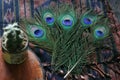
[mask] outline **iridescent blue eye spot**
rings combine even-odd
[[[100,31],[101,30],[96,30],[95,34],[96,32],[96,36],[100,37],[104,36],[104,32]]]
[[[34,36],[37,37],[43,37],[44,33],[44,31],[40,29],[36,29],[34,32]]]
[[[46,17],[45,21],[47,21],[45,22],[49,24],[54,23],[54,18],[52,17]]]
[[[72,26],[73,25],[73,21],[69,19],[66,19],[62,21],[62,24],[66,26]]]
[[[92,23],[91,19],[87,18],[84,18],[83,21],[86,25],[88,25],[92,24]]]

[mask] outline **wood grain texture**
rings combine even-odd
[[[34,55],[32,51],[28,50],[27,53],[28,51],[28,57],[26,61],[24,63],[16,65],[12,65],[5,62],[3,58],[3,55],[1,47],[1,40],[0,43],[0,80],[44,80],[43,77],[43,71],[41,66],[40,65],[39,61],[38,61],[36,56]]]

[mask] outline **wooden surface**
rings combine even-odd
[[[4,60],[2,54],[3,54],[1,48],[1,40],[0,43],[0,80],[44,80],[43,77],[43,72],[39,62],[38,61],[36,57],[33,53],[33,51],[32,53],[29,49],[28,52],[28,57],[26,61],[24,63],[16,65],[7,64]]]

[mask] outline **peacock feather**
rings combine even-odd
[[[47,25],[46,25],[39,23],[35,20],[28,21],[24,20],[23,19],[20,23],[21,26],[25,26],[21,28],[23,29],[21,30],[25,30],[23,31],[28,35],[29,41],[35,44],[40,43],[39,46],[44,49],[46,50],[47,49],[49,51],[51,51],[53,46],[53,43],[50,36],[50,31]]]
[[[77,74],[82,72],[85,65],[89,62],[87,59],[87,57],[91,54],[95,52],[96,44],[97,42],[102,43],[102,42],[105,38],[109,36],[110,29],[109,24],[109,20],[105,17],[102,15],[96,14],[96,12],[92,10],[88,10],[88,9],[83,13],[82,14],[78,14],[73,5],[61,4],[62,5],[57,5],[54,7],[52,7],[50,6],[38,9],[35,14],[35,18],[29,19],[22,19],[20,23],[21,27],[28,36],[30,42],[35,44],[39,47],[46,50],[46,51],[50,52],[52,56],[52,60],[51,64],[53,69],[53,72],[57,72],[63,70],[63,71],[65,74],[64,78],[65,78],[70,74]]]

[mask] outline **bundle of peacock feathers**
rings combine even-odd
[[[30,42],[43,49],[49,52],[52,57],[52,60],[51,65],[53,69],[53,72],[60,72],[60,71],[64,72],[64,78],[65,78],[70,74],[79,74],[83,72],[84,70],[84,68],[87,64],[92,63],[87,59],[91,54],[95,53],[96,48],[100,47],[104,47],[102,44],[103,40],[110,37],[109,34],[111,30],[110,29],[109,21],[108,18],[105,17],[104,14],[98,14],[98,13],[94,11],[89,9],[85,9],[84,12],[80,13],[77,11],[73,5],[63,4],[59,4],[61,5],[56,5],[53,7],[51,6],[39,8],[35,13],[35,17],[31,19],[22,19],[19,24],[21,25],[21,29],[27,34]]]

